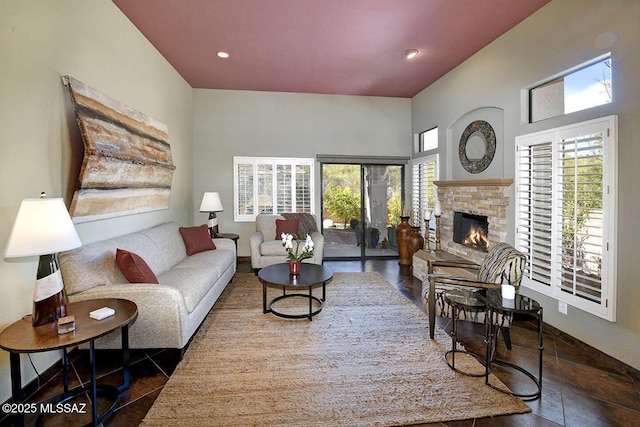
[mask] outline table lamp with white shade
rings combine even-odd
[[[205,192],[203,197],[199,211],[202,212],[209,212],[208,225],[211,237],[215,237],[219,236],[218,222],[216,212],[220,212],[223,211],[223,207],[221,203],[220,197],[218,192]]]
[[[6,246],[4,258],[19,258],[35,256],[39,256],[39,262],[33,300],[33,325],[37,326],[53,323],[58,319],[66,316],[66,298],[61,274],[58,266],[57,253],[63,251],[69,250],[82,246],[81,242],[62,198],[47,199],[43,192],[39,199],[23,199]]]

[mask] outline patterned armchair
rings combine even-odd
[[[526,264],[526,256],[506,243],[499,243],[490,249],[481,266],[471,262],[440,261],[436,260],[429,261],[428,275],[423,282],[422,289],[422,300],[429,317],[430,338],[434,339],[435,316],[453,317],[452,307],[444,300],[444,293],[449,289],[466,289],[471,290],[481,288],[487,289],[492,288],[500,289],[501,284],[513,284],[518,292]],[[456,277],[444,274],[433,273],[436,267],[454,267],[477,270],[477,278]],[[485,312],[481,309],[474,310],[460,309],[458,313],[458,319],[481,323],[485,323]],[[511,348],[509,331],[512,321],[511,316],[501,315],[492,322],[501,328],[507,348]]]

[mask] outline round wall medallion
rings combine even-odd
[[[496,139],[494,130],[488,122],[482,120],[478,120],[469,124],[464,130],[460,139],[459,148],[459,155],[460,161],[464,169],[469,173],[476,174],[485,170],[490,164],[495,154],[496,146]]]

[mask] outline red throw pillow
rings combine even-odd
[[[189,227],[180,227],[179,230],[185,244],[187,255],[192,255],[201,252],[211,250],[215,250],[216,248],[215,244],[214,244],[206,224],[202,224],[201,226]]]
[[[124,250],[118,248],[116,252],[116,263],[123,274],[130,283],[150,283],[159,284],[156,276],[142,257],[132,252]]]
[[[280,240],[282,233],[288,233],[298,237],[299,232],[298,227],[299,229],[299,219],[295,219],[285,220],[276,219],[276,233],[275,240]]]

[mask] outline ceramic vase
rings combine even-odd
[[[408,239],[411,232],[411,227],[409,224],[409,216],[402,216],[399,224],[396,229],[396,234],[398,247],[399,261],[400,265],[412,265],[412,254],[409,253],[409,243]]]
[[[414,253],[423,248],[424,244],[424,237],[420,233],[419,227],[411,227],[411,231],[408,237],[409,245],[409,251],[412,262],[412,257]]]
[[[291,275],[295,275],[299,274],[301,265],[301,263],[302,262],[298,261],[289,260],[289,267],[290,273]]]

